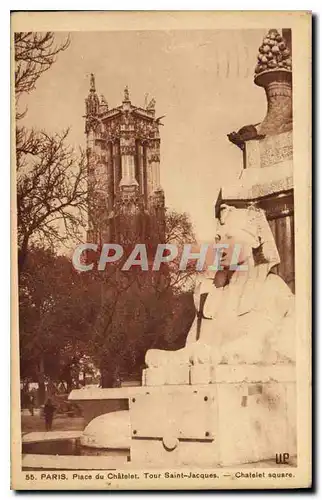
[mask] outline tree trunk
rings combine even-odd
[[[29,236],[25,236],[22,243],[21,247],[18,252],[18,273],[19,277],[20,277],[26,263],[27,257],[28,248],[29,240]]]
[[[103,363],[101,366],[101,387],[104,388],[111,388],[116,386],[115,374],[115,370],[110,363],[108,369]]]
[[[73,387],[73,381],[72,376],[71,369],[70,367],[66,374],[66,378],[65,378],[67,385],[67,392],[70,393],[72,391]]]
[[[43,356],[41,356],[39,364],[38,385],[39,383],[38,394],[38,401],[40,405],[43,405],[45,402],[46,393],[45,384],[44,362]]]

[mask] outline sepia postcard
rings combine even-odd
[[[13,12],[11,18],[12,157],[11,172],[12,227],[11,488],[17,490],[219,490],[311,488],[312,484],[311,335],[311,191],[311,12],[215,12],[60,12]]]

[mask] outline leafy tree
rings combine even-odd
[[[173,349],[184,345],[187,332],[194,318],[194,309],[191,288],[194,271],[193,265],[183,272],[179,270],[179,257],[170,263],[162,265],[159,271],[145,271],[133,268],[127,272],[121,270],[124,260],[108,268],[105,273],[99,271],[92,273],[92,279],[100,286],[100,310],[92,330],[92,354],[101,371],[103,387],[114,386],[120,376],[139,378],[142,370],[146,351],[151,348]],[[166,213],[164,241],[181,244],[194,241],[192,226],[187,215],[170,211]],[[137,242],[133,231],[133,243]]]
[[[97,295],[93,296],[93,290],[89,290],[88,277],[79,273],[74,269],[70,260],[64,256],[57,256],[52,250],[37,248],[32,248],[29,252],[29,257],[21,277],[19,292],[19,310],[21,378],[39,381],[41,394],[44,395],[44,383],[46,379],[65,383],[68,390],[73,386],[73,372],[77,371],[80,361],[88,351],[88,347],[90,343],[91,326],[98,313]]]
[[[159,272],[134,269],[126,272],[121,270],[122,262],[108,265],[105,272],[95,270],[88,273],[77,273],[68,257],[56,255],[52,249],[30,248],[20,285],[20,330],[21,378],[38,380],[43,394],[45,379],[64,383],[67,391],[77,384],[80,361],[86,356],[100,369],[102,387],[115,386],[119,378],[139,378],[144,364],[145,353],[150,348],[175,349],[184,345],[187,332],[193,320],[194,310],[189,284],[192,277],[192,269],[185,273],[186,281],[170,278],[168,266],[162,267]],[[192,227],[184,225],[183,230],[190,229],[186,236],[193,239]],[[172,265],[171,274],[182,273]]]

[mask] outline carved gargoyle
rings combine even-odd
[[[162,126],[165,124],[161,123],[161,120],[167,115],[162,115],[164,116],[161,116],[155,119],[155,123],[156,121],[157,125],[162,125]]]
[[[238,132],[234,132],[227,134],[229,141],[236,145],[242,150],[244,150],[246,140],[247,141],[257,139],[257,140],[262,139],[266,136],[264,135],[258,134],[258,132],[255,125],[246,125],[241,128]]]

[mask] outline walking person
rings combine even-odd
[[[55,410],[55,406],[52,403],[51,399],[49,397],[45,405],[44,406],[44,414],[46,431],[50,431],[52,430],[52,426],[53,418]]]
[[[28,402],[29,410],[31,415],[34,416],[35,400],[35,396],[31,393],[29,396],[29,404]]]

